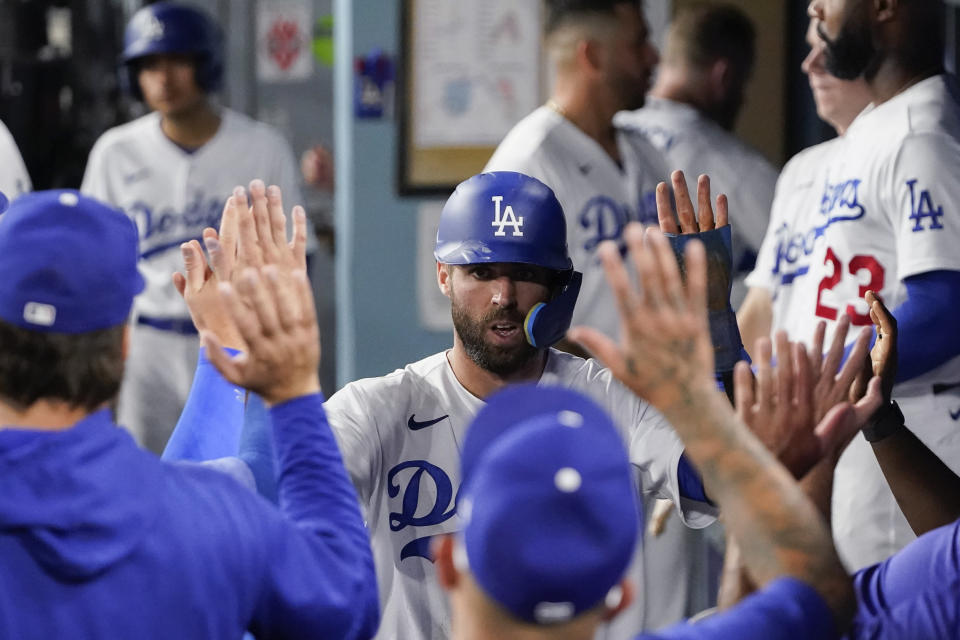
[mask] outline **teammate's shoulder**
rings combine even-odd
[[[129,121],[110,128],[101,135],[102,139],[113,141],[118,140],[130,139],[131,137],[138,136],[147,130],[156,129],[160,128],[160,116],[157,112],[153,111]]]
[[[862,140],[887,146],[896,150],[904,139],[929,134],[946,135],[956,138],[960,135],[960,94],[956,79],[952,75],[942,74],[924,79],[883,103],[869,107],[854,121],[848,132]]]
[[[797,172],[807,173],[808,168],[820,163],[835,150],[840,142],[840,138],[835,137],[803,149],[790,158],[784,166],[781,172],[781,180]]]
[[[530,113],[514,125],[500,143],[485,167],[485,171],[504,170],[520,170],[543,154],[548,152],[547,148],[562,122],[562,117],[550,108],[543,106]]]
[[[114,147],[121,146],[141,145],[147,141],[155,131],[159,131],[160,117],[157,112],[150,112],[131,121],[109,128],[95,142],[94,149],[104,152]]]
[[[223,124],[231,133],[238,134],[242,134],[274,139],[285,139],[283,135],[279,129],[273,125],[253,118],[247,114],[224,107],[221,107],[221,116]]]

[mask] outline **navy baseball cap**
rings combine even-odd
[[[0,291],[0,316],[5,322],[34,331],[74,334],[89,332],[123,324],[129,315],[135,295],[142,291],[145,283],[137,268],[138,254],[138,233],[135,225],[124,213],[73,190],[52,190],[25,194],[10,203],[7,211],[0,218],[0,281],[5,285]]]
[[[636,486],[622,438],[604,410],[581,393],[558,387],[519,385],[495,393],[469,426],[462,450],[462,482],[457,509],[464,523],[455,557],[460,570],[469,570],[484,592],[520,620],[538,624],[562,623],[613,598],[618,602],[618,586],[632,558],[639,533],[641,515]]]

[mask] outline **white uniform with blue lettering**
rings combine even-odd
[[[454,503],[460,486],[460,450],[467,426],[484,403],[460,385],[443,351],[383,377],[359,380],[345,386],[324,404],[348,469],[366,512],[378,575],[383,616],[378,637],[402,640],[448,639],[451,632],[449,608],[444,593],[438,585],[429,556],[430,537],[460,530]],[[622,433],[644,492],[674,500],[691,526],[702,528],[714,520],[714,511],[707,505],[678,497],[677,464],[684,447],[663,416],[613,379],[611,373],[593,361],[551,349],[541,383],[577,389],[592,397],[609,412]],[[640,584],[638,596],[642,603],[644,587]]]
[[[752,269],[767,227],[778,173],[775,167],[758,151],[702,114],[693,106],[676,101],[648,96],[643,109],[618,114],[615,120],[621,126],[635,128],[644,134],[656,148],[662,152],[671,170],[679,169],[684,171],[691,194],[695,194],[698,176],[705,173],[710,176],[712,194],[724,193],[728,197],[730,221],[732,226],[734,278],[731,302],[736,309],[746,294],[744,279]]]
[[[11,200],[15,197],[31,190],[31,182],[18,148],[11,134],[4,124],[0,121],[0,191]]]
[[[868,288],[877,291],[890,309],[905,301],[904,278],[934,270],[960,270],[960,173],[960,108],[945,75],[922,81],[883,104],[865,109],[841,138],[801,154],[787,165],[777,189],[774,213],[755,273],[747,283],[771,289],[773,296],[773,329],[786,329],[793,339],[809,341],[819,320],[827,320],[829,342],[839,313],[851,313],[854,329],[871,324],[863,295]],[[867,442],[858,436],[841,458],[836,472],[832,515],[834,535],[842,558],[851,570],[881,561],[908,543],[914,537],[892,496]],[[956,471],[960,471],[960,429],[950,413],[960,408],[958,391],[935,393],[934,386],[960,383],[960,358],[955,358],[927,373],[895,386],[894,394],[915,433]],[[857,331],[850,331],[847,343],[854,341]]]
[[[657,183],[669,179],[669,172],[658,151],[638,132],[618,130],[617,142],[623,164],[620,168],[598,143],[553,109],[545,106],[537,109],[522,120],[509,132],[485,167],[485,171],[517,171],[539,179],[554,191],[566,215],[568,248],[575,268],[583,273],[583,281],[572,323],[591,326],[615,338],[619,335],[619,320],[616,304],[596,254],[599,243],[605,240],[621,241],[622,231],[628,222],[637,221],[653,225],[657,224],[655,192]]]
[[[157,452],[161,451],[178,418],[189,391],[196,362],[198,342],[185,304],[171,283],[171,274],[183,268],[179,244],[199,237],[207,225],[217,229],[225,200],[236,185],[247,185],[254,177],[281,187],[286,209],[303,202],[299,187],[297,167],[289,144],[276,129],[228,109],[221,109],[221,127],[210,141],[191,153],[182,149],[162,133],[159,114],[154,112],[105,132],[91,151],[81,190],[125,211],[137,224],[140,231],[140,268],[146,283],[145,291],[136,299],[134,311],[136,318],[119,404],[119,423],[130,429],[141,444]]]

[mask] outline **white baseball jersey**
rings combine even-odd
[[[905,301],[904,278],[934,270],[960,270],[960,225],[953,219],[960,206],[960,111],[952,82],[945,76],[936,76],[918,83],[885,103],[865,109],[842,137],[804,153],[789,164],[777,190],[774,215],[750,286],[764,286],[773,292],[773,329],[786,329],[792,338],[810,343],[817,321],[826,319],[828,344],[840,313],[850,313],[855,328],[871,325],[863,295],[868,289],[877,291],[890,309]],[[884,559],[913,538],[865,441],[858,436],[841,459],[836,472],[833,504],[834,534],[842,558],[852,570]],[[960,382],[960,358],[955,358],[928,372],[896,386],[894,392],[912,429],[955,470],[960,470],[960,432],[943,404],[948,398],[933,399],[933,384]],[[856,339],[855,329],[848,335],[848,343]]]
[[[619,167],[600,145],[568,120],[548,107],[540,107],[514,126],[501,143],[485,167],[485,171],[507,170],[520,172],[541,180],[555,192],[566,216],[568,249],[575,268],[583,273],[583,281],[572,323],[591,326],[615,338],[619,333],[619,319],[615,302],[596,253],[597,246],[606,239],[621,242],[623,229],[631,220],[650,225],[657,225],[655,190],[658,183],[669,179],[669,173],[658,152],[637,132],[617,130],[617,142],[623,165]]]
[[[695,198],[698,176],[704,173],[711,177],[711,194],[725,193],[728,197],[730,222],[732,226],[734,280],[731,300],[735,308],[740,305],[746,292],[743,280],[752,269],[767,227],[778,173],[772,164],[758,151],[718,125],[691,106],[680,102],[648,96],[644,108],[618,114],[615,121],[619,126],[639,129],[664,156],[670,169],[684,171],[691,195]]]
[[[450,637],[450,615],[445,595],[437,583],[429,552],[431,537],[460,530],[455,501],[460,487],[460,451],[467,426],[484,403],[461,386],[447,360],[446,353],[438,353],[381,378],[365,379],[348,384],[327,401],[324,407],[365,510],[377,567],[383,616],[378,637],[396,639],[444,639]],[[670,498],[679,506],[689,526],[702,527],[713,521],[715,512],[706,505],[680,498],[676,470],[683,446],[674,431],[657,411],[614,380],[610,372],[591,360],[585,360],[551,349],[540,383],[558,385],[580,390],[593,398],[612,415],[625,440],[645,493]]]
[[[4,124],[0,121],[0,191],[11,200],[15,197],[31,190],[32,186],[30,179],[20,153],[12,136]]]
[[[204,227],[218,228],[225,201],[236,185],[246,186],[254,177],[281,187],[286,210],[303,203],[298,183],[299,173],[289,144],[274,128],[228,109],[221,109],[221,125],[212,139],[192,152],[180,148],[161,131],[161,115],[155,112],[105,132],[91,150],[81,190],[121,209],[137,223],[140,235],[140,268],[145,280],[145,291],[136,298],[134,311],[142,323],[134,325],[118,407],[119,422],[132,432],[140,444],[157,453],[161,452],[180,414],[189,391],[199,343],[197,336],[141,324],[148,320],[172,321],[190,325],[188,308],[171,283],[171,274],[183,268],[179,246],[190,239],[199,239]],[[308,233],[308,242],[313,241],[313,233]]]
[[[229,109],[221,109],[221,126],[211,140],[193,152],[186,151],[166,137],[160,127],[161,114],[154,112],[109,130],[98,139],[90,154],[81,190],[123,210],[137,223],[140,233],[140,267],[146,283],[145,291],[136,299],[136,312],[160,318],[189,318],[185,304],[170,282],[171,274],[183,268],[179,245],[191,239],[199,239],[205,226],[218,227],[225,200],[237,185],[246,186],[254,177],[281,187],[286,209],[303,202],[298,181],[299,174],[289,143],[272,127]]]

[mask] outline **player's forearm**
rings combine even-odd
[[[163,460],[182,460],[201,461],[236,456],[243,422],[244,402],[244,390],[226,381],[206,357],[205,351],[201,349],[193,384],[182,414],[162,455]]]
[[[269,412],[273,428],[279,471],[277,488],[281,512],[302,531],[323,566],[324,580],[334,592],[339,593],[339,601],[353,602],[355,620],[344,624],[354,624],[366,630],[357,637],[375,631],[378,613],[376,579],[371,548],[356,494],[348,476],[335,440],[326,418],[321,392],[274,405]]]
[[[769,290],[758,287],[750,287],[746,297],[737,312],[737,320],[740,330],[743,343],[748,353],[755,348],[757,338],[770,336],[772,325],[772,304]]]
[[[728,609],[756,590],[756,586],[750,578],[743,563],[741,551],[735,537],[728,533],[726,537],[726,547],[718,594],[718,606],[721,610]]]
[[[830,603],[837,616],[838,626],[844,627],[852,610],[853,598],[850,581],[837,556],[828,530],[814,507],[790,475],[736,417],[728,403],[711,389],[686,393],[677,406],[662,411],[685,442],[686,452],[699,468],[713,500],[719,504],[728,528],[739,541],[745,553],[744,564],[760,586],[782,575],[791,575],[811,585]]]
[[[951,523],[960,518],[960,478],[931,451],[906,427],[872,445],[873,450],[894,496],[911,527],[918,536],[934,529]]]

